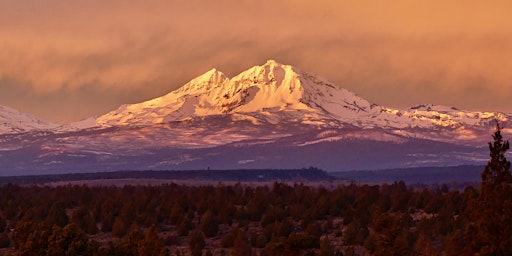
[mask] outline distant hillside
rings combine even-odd
[[[445,183],[470,184],[477,184],[481,179],[480,175],[485,166],[462,165],[464,166],[407,168],[399,169],[371,170],[360,170],[340,172],[326,172],[320,169],[315,168],[301,169],[252,169],[246,170],[242,169],[236,170],[167,170],[157,171],[153,170],[139,171],[125,171],[82,173],[18,176],[0,177],[0,185],[10,183],[26,185],[39,184],[68,181],[122,179],[150,179],[173,180],[198,180],[221,181],[239,181],[243,182],[260,181],[321,181],[338,179],[340,180],[353,181],[357,183],[391,183],[403,180],[407,185],[420,184],[441,184]]]
[[[196,170],[178,171],[174,170],[160,171],[146,170],[148,171],[123,171],[107,172],[85,173],[77,173],[46,175],[15,176],[7,177],[0,177],[0,185],[9,183],[20,184],[41,184],[53,182],[70,181],[108,179],[148,179],[203,180],[228,181],[308,181],[334,180],[335,179],[324,171],[316,168],[309,168],[307,169],[276,169],[232,170]]]
[[[336,178],[364,183],[390,183],[402,180],[407,184],[414,184],[421,183],[425,184],[442,183],[476,183],[481,180],[480,173],[484,170],[484,166],[463,165],[461,166],[435,167],[426,167],[379,170],[366,170],[356,171],[336,172],[328,173]]]

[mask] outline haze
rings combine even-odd
[[[268,1],[101,1],[97,0],[79,1],[0,1],[0,104],[16,108],[55,122],[69,122],[108,112],[122,104],[138,102],[157,97],[176,89],[188,81],[214,67],[230,76],[271,59],[317,74],[375,103],[385,106],[403,108],[422,103],[450,105],[464,109],[512,112],[511,96],[512,90],[512,1],[497,1]]]

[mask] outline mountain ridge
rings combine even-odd
[[[292,66],[280,64],[272,59],[260,66],[254,66],[230,78],[220,71],[212,69],[193,79],[181,87],[163,96],[139,103],[125,105],[100,117],[69,125],[75,127],[92,129],[114,127],[147,126],[200,119],[210,116],[228,116],[237,121],[248,121],[255,125],[269,124],[274,125],[290,122],[305,125],[341,128],[354,126],[363,129],[383,128],[395,135],[460,143],[481,143],[480,135],[492,131],[497,121],[506,127],[512,126],[512,115],[499,112],[485,112],[461,110],[452,107],[428,104],[417,105],[407,109],[394,109],[372,103],[351,92],[315,75],[300,70]],[[434,130],[444,130],[442,137]]]
[[[181,87],[163,96],[139,103],[123,105],[119,108],[92,120],[79,122],[70,125],[89,128],[134,125],[149,125],[184,120],[211,115],[222,115],[231,114],[251,120],[255,123],[264,122],[273,123],[290,120],[307,124],[321,125],[334,124],[338,125],[349,124],[363,128],[374,127],[387,127],[396,129],[411,128],[455,127],[474,126],[489,126],[494,120],[504,123],[511,122],[512,115],[499,112],[484,112],[460,110],[456,108],[429,104],[417,105],[405,110],[385,107],[370,102],[345,89],[339,87],[322,78],[300,70],[289,65],[284,65],[271,60],[262,65],[252,67],[231,78],[229,78],[215,68],[193,79]],[[286,113],[283,118],[278,113]]]
[[[262,65],[252,67],[231,78],[216,69],[212,69],[193,79],[183,86],[160,97],[134,104],[126,104],[105,114],[69,124],[58,126],[42,121],[40,126],[0,133],[0,170],[11,173],[107,171],[123,169],[200,169],[210,167],[218,169],[248,168],[257,169],[300,168],[314,166],[330,171],[477,164],[485,163],[488,155],[485,148],[498,120],[504,128],[502,132],[505,138],[512,136],[512,115],[498,112],[483,112],[459,110],[453,107],[424,104],[405,109],[394,109],[372,103],[315,75],[271,60]]]
[[[506,127],[512,126],[512,115],[500,112],[485,112],[460,110],[454,107],[429,104],[421,104],[405,109],[395,109],[374,104],[343,88],[337,86],[327,80],[289,65],[283,65],[271,59],[262,65],[252,67],[230,78],[220,71],[214,68],[198,76],[179,88],[159,97],[138,103],[122,105],[118,108],[105,114],[60,126],[11,109],[0,117],[0,132],[4,134],[11,133],[21,133],[31,131],[45,131],[61,133],[91,129],[103,129],[111,127],[142,127],[204,118],[208,116],[231,116],[233,120],[241,121],[245,120],[257,125],[268,123],[273,125],[290,122],[316,126],[333,127],[355,126],[362,129],[385,128],[398,135],[418,137],[412,129],[451,130],[451,136],[455,140],[469,141],[478,137],[472,130],[477,129],[491,130],[499,122]]]
[[[122,105],[118,108],[105,114],[60,126],[25,113],[6,107],[0,109],[0,132],[4,134],[34,131],[67,132],[88,129],[102,129],[110,127],[148,126],[214,116],[230,115],[233,119],[249,121],[256,125],[264,123],[277,124],[283,122],[293,122],[311,125],[334,127],[354,126],[362,129],[375,128],[385,128],[401,135],[416,136],[405,129],[452,129],[454,138],[466,140],[474,139],[476,135],[472,133],[471,128],[493,128],[498,121],[505,127],[512,126],[512,114],[497,112],[488,112],[460,110],[454,107],[428,104],[421,104],[405,109],[389,108],[372,103],[351,92],[315,75],[300,70],[290,65],[283,65],[271,59],[262,65],[252,67],[230,78],[220,71],[214,68],[198,76],[179,88],[159,97],[138,103]]]

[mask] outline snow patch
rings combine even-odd
[[[238,164],[243,164],[241,165],[245,164],[252,163],[256,161],[252,159],[248,159],[246,160],[240,160],[239,159]]]

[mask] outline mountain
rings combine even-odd
[[[253,67],[231,78],[214,69],[199,76],[178,89],[160,97],[140,103],[124,105],[106,114],[58,127],[42,126],[34,132],[0,136],[4,148],[15,148],[15,150],[5,150],[0,156],[4,168],[12,172],[70,172],[128,169],[194,169],[211,167],[217,169],[242,168],[299,168],[313,166],[333,171],[357,169],[373,169],[472,164],[481,164],[487,160],[486,145],[498,120],[505,127],[512,126],[512,115],[503,113],[467,111],[445,106],[421,105],[402,110],[389,108],[372,103],[315,75],[270,60],[263,65]],[[505,135],[511,135],[511,130],[503,130]]]
[[[363,128],[383,127],[396,129],[409,128],[426,128],[447,127],[458,128],[468,126],[494,126],[496,120],[508,123],[511,119],[510,115],[494,112],[476,112],[464,111],[451,107],[428,105],[419,105],[406,110],[391,109],[373,104],[349,91],[338,87],[331,83],[314,75],[299,70],[291,66],[281,64],[269,59],[264,65],[251,68],[230,79],[221,72],[213,69],[192,80],[180,88],[164,96],[140,103],[122,106],[118,109],[87,122],[89,127],[105,127],[135,125],[147,125],[188,120],[199,117],[219,115],[232,115],[240,119],[253,121],[254,123],[265,122],[275,123],[280,122],[299,122],[305,124],[326,125],[333,124],[337,126],[345,124]]]
[[[180,88],[161,97],[140,103],[122,106],[118,109],[96,118],[72,124],[76,127],[87,128],[139,126],[145,126],[217,116],[228,116],[237,121],[249,121],[255,125],[291,123],[335,128],[356,127],[363,129],[382,128],[394,134],[426,139],[463,143],[470,143],[478,138],[482,129],[487,132],[495,126],[497,121],[507,126],[512,123],[512,116],[503,113],[466,111],[451,107],[431,105],[420,105],[404,110],[393,109],[374,104],[317,76],[299,70],[291,66],[281,64],[269,59],[264,65],[251,68],[230,79],[221,72],[213,69],[192,80]],[[444,129],[443,134],[429,134],[434,130]],[[417,132],[421,129],[427,131]]]
[[[27,113],[23,113],[15,109],[4,106],[0,106],[0,134],[14,134],[27,132],[39,130],[45,130],[49,129],[56,128],[58,125],[38,118],[32,115]]]
[[[374,106],[367,101],[344,89],[336,88],[333,84],[306,73],[301,72],[290,66],[269,61],[262,66],[256,66],[230,79],[221,72],[213,69],[194,79],[180,88],[164,96],[141,103],[122,106],[118,109],[96,119],[93,126],[103,127],[133,125],[145,125],[188,120],[193,118],[220,115],[233,115],[240,119],[252,121],[256,123],[261,122],[295,121],[296,122],[322,124],[326,121],[336,120],[340,118],[351,118],[355,116],[353,112],[365,111],[376,112],[371,110]]]

